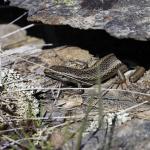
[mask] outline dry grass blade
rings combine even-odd
[[[16,18],[16,19],[9,23],[10,24],[12,24],[16,22],[26,15],[28,13],[26,12],[24,13],[20,16]]]
[[[2,134],[6,132],[12,132],[18,130],[22,130],[24,128],[13,128],[11,129],[6,130],[2,130],[1,129],[0,134]]]

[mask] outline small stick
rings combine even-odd
[[[133,83],[139,80],[139,78],[141,78],[144,74],[145,72],[145,68],[140,66],[137,66],[136,71],[129,77],[129,81]]]

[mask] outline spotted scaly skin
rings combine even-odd
[[[120,61],[113,53],[111,53],[98,60],[94,65],[89,68],[83,69],[77,69],[69,67],[56,65],[51,67],[44,70],[45,75],[54,79],[66,82],[71,82],[76,84],[80,84],[84,86],[91,86],[97,83],[97,81],[100,77],[101,82],[102,82],[109,79],[117,74],[118,69],[123,73],[127,71],[128,70],[127,66]]]

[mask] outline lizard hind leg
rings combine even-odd
[[[123,88],[127,89],[127,85],[126,78],[124,74],[124,72],[122,72],[119,68],[117,71],[117,75],[118,75],[116,80],[114,84],[118,85],[117,86],[116,88],[119,88],[117,87],[121,86],[121,89],[125,89]]]
[[[145,72],[145,68],[140,66],[138,66],[134,69],[136,70],[129,76],[129,81],[130,83],[134,83],[138,81],[144,74]],[[123,72],[119,69],[118,68],[117,75],[118,73],[118,78],[115,83],[116,84],[121,85],[121,86],[123,90],[123,84],[127,87],[124,89],[127,89],[128,85],[127,84],[127,80]]]
[[[124,73],[124,71],[125,73],[128,69],[126,65],[122,65],[121,67],[117,69],[117,74],[116,79],[115,77],[113,82],[112,80],[112,83],[108,86],[110,87],[106,87],[111,89],[113,89],[111,88],[118,89],[120,85],[122,90],[123,88],[124,90],[124,85],[126,90],[127,89],[127,85],[126,80]],[[105,95],[109,92],[108,91],[103,94],[104,95]]]
[[[141,66],[137,66],[135,69],[135,70],[129,77],[129,82],[134,83],[138,81],[144,74],[145,72],[145,68]],[[119,69],[118,68],[117,75],[118,73],[118,78],[119,78],[117,82],[116,80],[116,83],[121,84],[126,84],[127,87],[127,80],[124,74],[124,72],[123,72]]]

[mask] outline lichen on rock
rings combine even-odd
[[[3,89],[0,96],[1,106],[0,112],[1,114],[0,118],[0,122],[4,123],[12,119],[26,119],[29,117],[35,117],[38,115],[39,111],[39,103],[37,99],[31,94],[33,94],[33,90],[26,90],[33,87],[30,86],[30,81],[24,81],[24,79],[16,72],[12,69],[8,69],[6,68],[1,71]]]

